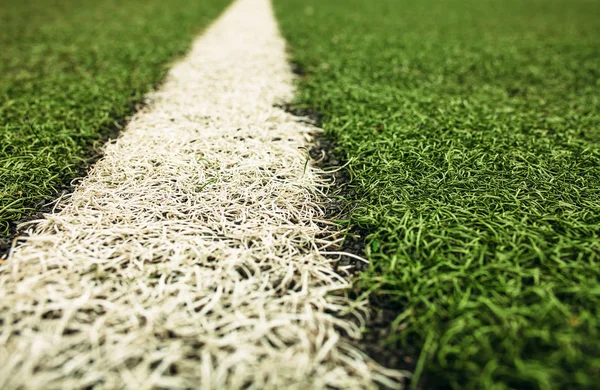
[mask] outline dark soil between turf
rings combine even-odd
[[[366,331],[359,342],[350,342],[384,367],[414,372],[419,354],[417,349],[409,350],[397,343],[387,341],[392,334],[391,325],[402,309],[397,307],[390,307],[379,301],[372,294],[369,299],[371,315],[366,324]],[[348,185],[351,179],[349,172],[345,169],[337,170],[346,163],[341,155],[335,152],[337,149],[335,140],[322,133],[315,136],[314,144],[309,151],[310,156],[315,165],[326,172],[334,170],[336,171],[326,173],[326,178],[335,181],[336,185],[328,195],[330,197],[325,207],[327,220],[347,221],[355,205],[345,199],[354,197],[353,190]],[[349,225],[343,244],[331,250],[346,252],[365,258],[365,240],[369,232]],[[279,107],[294,115],[305,119],[311,124],[319,127],[322,115],[314,110],[299,107],[292,104],[286,104]],[[367,264],[348,256],[343,256],[335,267],[350,265],[354,268],[352,272],[355,276],[368,268]],[[422,376],[418,384],[412,384],[409,378],[405,383],[405,388],[411,387],[420,390],[431,389],[443,389],[442,385]],[[304,73],[298,65],[294,64],[293,71],[300,77],[304,77]],[[362,292],[358,290],[354,290],[349,292],[352,298],[357,298]]]
[[[369,300],[370,304],[371,316],[366,323],[366,331],[359,342],[353,342],[354,345],[385,367],[410,371],[414,371],[418,356],[418,351],[412,351],[404,349],[396,343],[386,343],[387,338],[392,334],[390,326],[402,309],[384,306],[372,295]],[[350,175],[345,169],[329,174],[335,178],[336,187],[335,196],[326,206],[326,217],[330,220],[348,220],[353,208],[352,204],[337,197],[351,197],[350,189],[346,187],[350,180]],[[310,151],[311,158],[317,161],[323,159],[316,165],[326,171],[342,166],[345,162],[335,152],[335,141],[324,135],[319,135]],[[342,245],[335,250],[351,253],[365,258],[365,239],[368,234],[367,231],[350,226]],[[341,258],[338,265],[352,265],[354,276],[367,269],[368,265],[348,256]],[[354,290],[349,294],[354,298],[358,298],[362,291]],[[417,388],[421,389],[425,388],[423,383],[419,383]],[[410,387],[410,381],[405,386]]]

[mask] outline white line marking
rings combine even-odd
[[[354,305],[344,297],[327,294],[348,287],[348,282],[333,272],[331,261],[318,253],[337,239],[334,232],[320,224],[323,213],[319,205],[321,180],[301,149],[309,144],[313,130],[273,105],[292,98],[293,80],[269,0],[239,0],[195,43],[189,55],[172,69],[164,86],[151,96],[151,107],[136,115],[121,137],[106,148],[106,153],[74,193],[61,204],[61,211],[40,222],[0,269],[0,388],[22,388],[66,389],[93,386],[110,389],[199,388],[231,389],[242,388],[375,388],[378,383],[397,387],[402,374],[382,368],[344,341],[342,333],[359,338],[360,331],[354,323],[339,317]]]

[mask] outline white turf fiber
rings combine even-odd
[[[172,68],[164,85],[149,97],[149,107],[135,115],[120,138],[106,147],[105,154],[69,198],[61,200],[57,212],[34,224],[26,237],[22,237],[0,271],[0,389],[151,389],[166,388],[239,389],[375,388],[381,384],[398,388],[402,373],[382,368],[349,344],[347,339],[360,337],[360,329],[348,316],[363,317],[366,308],[331,292],[348,288],[348,281],[333,271],[334,256],[319,253],[336,247],[340,235],[323,220],[322,193],[327,184],[307,161],[306,151],[315,130],[274,105],[293,98],[293,78],[268,0],[239,0],[196,42],[188,56]]]

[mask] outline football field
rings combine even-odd
[[[0,0],[0,224],[0,388],[239,388],[600,389],[600,22],[600,2],[589,0],[459,0],[410,2],[405,0],[215,0],[59,2]]]

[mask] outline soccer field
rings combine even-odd
[[[349,224],[369,232],[364,245],[372,266],[357,279],[361,290],[370,292],[372,302],[396,311],[389,351],[412,349],[417,358],[416,379],[457,388],[590,388],[600,384],[600,282],[600,22],[600,3],[595,1],[473,1],[469,0],[431,1],[290,0],[276,2],[276,9],[293,58],[302,71],[297,108],[318,111],[327,136],[334,140],[351,176],[346,199],[354,205]]]
[[[421,0],[272,0],[224,0],[0,1],[0,295],[0,387],[16,388],[31,375],[31,388],[96,386],[102,388],[367,388],[408,386],[417,389],[600,389],[600,22],[599,0]],[[66,194],[56,211],[16,232],[17,223],[39,217],[64,190]],[[318,118],[313,125],[291,112]],[[367,321],[369,311],[386,314]]]

